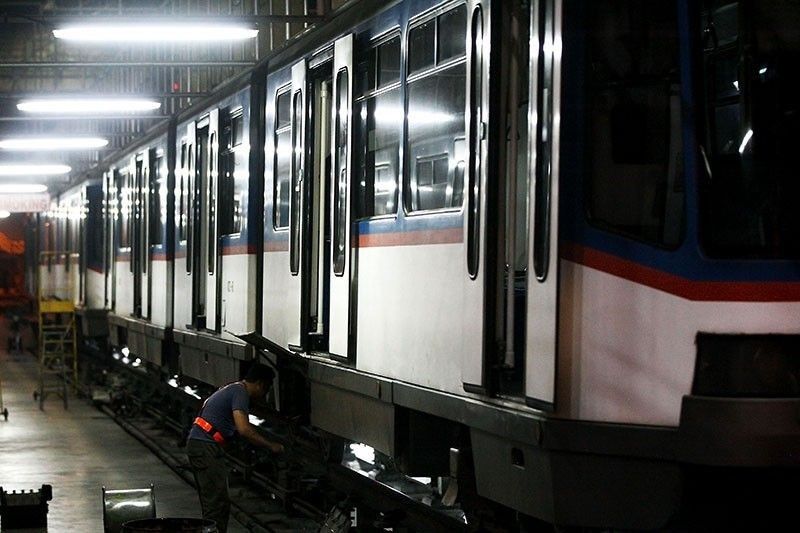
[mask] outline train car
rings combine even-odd
[[[252,178],[261,174],[260,132],[263,83],[250,83],[249,75],[232,81],[198,109],[191,109],[178,118],[175,140],[176,180],[174,187],[175,208],[174,340],[180,355],[180,374],[211,384],[219,385],[240,379],[242,364],[253,359],[254,349],[239,338],[257,330],[257,292],[261,239],[262,192],[259,181]]]
[[[66,281],[71,290],[81,333],[86,337],[102,337],[107,335],[106,314],[104,303],[103,260],[103,231],[95,231],[103,225],[103,197],[101,180],[87,179],[79,185],[59,195],[57,222],[65,225],[66,234],[64,251],[69,254]]]
[[[367,2],[270,59],[266,85],[263,317],[258,345],[307,366],[311,423],[336,435],[374,446],[411,474],[474,478],[459,486],[510,508],[556,524],[641,529],[663,527],[680,514],[689,475],[698,468],[736,490],[760,467],[798,467],[800,382],[796,357],[799,340],[798,216],[789,199],[798,197],[787,156],[796,134],[797,105],[790,95],[799,51],[789,23],[799,16],[797,3],[542,0],[529,2],[411,0],[378,5]]]
[[[157,366],[174,366],[183,376],[215,386],[237,379],[258,349],[270,352],[280,372],[279,409],[308,415],[311,424],[334,435],[375,447],[408,474],[444,478],[473,521],[487,499],[511,510],[559,525],[635,529],[661,528],[686,515],[687,497],[738,502],[753,479],[770,496],[775,494],[759,474],[778,471],[796,480],[800,442],[800,369],[796,356],[800,343],[800,212],[792,206],[799,190],[788,159],[797,138],[796,69],[800,52],[792,23],[800,18],[797,2],[594,0],[410,0],[389,2],[364,0],[285,47],[248,76],[241,77],[128,150],[103,177],[104,233],[105,248],[103,289],[112,342]],[[92,186],[63,196],[40,232],[53,251],[76,252],[81,227],[69,224],[70,212],[92,218]],[[84,305],[96,305],[99,279],[90,272],[96,247],[85,251]],[[54,286],[65,284],[75,266],[56,262],[45,267]]]
[[[104,178],[104,189],[107,215],[105,225],[107,251],[104,263],[110,267],[105,270],[105,304],[110,310],[108,319],[111,344],[118,348],[126,347],[137,357],[157,367],[167,365],[170,352],[169,333],[172,327],[173,293],[172,289],[173,261],[171,249],[173,201],[169,192],[172,188],[173,164],[173,129],[171,125],[161,127],[133,147],[106,171]]]

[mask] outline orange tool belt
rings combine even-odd
[[[198,416],[194,421],[194,424],[201,428],[205,432],[212,437],[214,441],[221,445],[225,445],[225,439],[222,434],[213,427],[214,426],[201,417]]]

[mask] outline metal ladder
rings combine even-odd
[[[68,381],[71,370],[74,383],[77,376],[77,350],[75,306],[71,284],[67,283],[66,290],[52,290],[53,286],[43,282],[43,265],[50,271],[54,259],[66,256],[66,260],[69,261],[69,255],[49,252],[40,253],[38,313],[39,332],[38,347],[39,358],[38,365],[39,375],[38,388],[33,396],[38,400],[40,409],[44,410],[44,402],[48,395],[55,394],[62,398],[64,409],[68,409]]]

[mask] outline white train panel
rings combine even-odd
[[[359,250],[358,330],[356,363],[358,369],[415,384],[457,394],[464,394],[461,373],[461,358],[465,351],[480,351],[481,343],[469,334],[480,326],[467,320],[462,264],[464,260],[463,243],[439,245],[368,247]],[[424,276],[401,275],[405,272],[419,272],[424,264]]]
[[[164,260],[153,260],[150,264],[150,275],[152,286],[152,291],[150,297],[151,310],[150,323],[163,328],[169,326],[167,311],[168,297],[169,277],[169,263]]]
[[[264,274],[263,291],[263,310],[262,335],[271,341],[283,346],[288,346],[288,338],[289,324],[296,322],[296,317],[286,312],[288,302],[290,275],[288,267],[289,263],[288,242],[282,243],[278,242],[272,245],[279,248],[281,244],[286,244],[286,251],[269,251],[264,254],[263,269]],[[264,248],[268,248],[268,242]]]
[[[173,279],[175,295],[173,310],[173,326],[175,329],[184,330],[192,323],[191,278],[187,270],[185,249],[176,253],[174,264],[175,271]]]
[[[91,309],[102,309],[104,305],[105,277],[103,273],[89,268],[87,268],[85,282],[85,296],[84,307]]]
[[[251,254],[222,255],[222,301],[221,316],[223,337],[227,337],[255,332],[256,328],[255,314],[257,296],[250,288],[255,286],[256,280],[256,256]]]
[[[559,375],[560,415],[586,420],[636,424],[678,426],[682,397],[691,392],[696,358],[695,338],[698,332],[746,334],[800,333],[800,302],[699,302],[690,300],[569,261],[561,261],[561,289]]]
[[[116,287],[115,291],[116,297],[115,307],[113,310],[118,316],[131,316],[133,313],[133,274],[130,269],[130,259],[129,254],[121,256],[119,251],[114,265],[115,271],[115,283]]]

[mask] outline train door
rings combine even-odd
[[[186,165],[184,171],[185,178],[186,212],[185,228],[186,246],[186,276],[189,282],[184,285],[191,290],[191,315],[190,322],[187,326],[196,327],[198,313],[202,312],[202,302],[200,301],[195,281],[196,259],[197,237],[196,233],[197,190],[196,185],[197,181],[196,170],[197,130],[195,121],[190,121],[187,126],[186,145]]]
[[[487,308],[486,292],[489,285],[487,281],[487,194],[489,159],[489,105],[489,56],[491,41],[491,3],[487,0],[470,0],[467,5],[467,81],[465,131],[468,155],[465,184],[465,213],[463,225],[465,251],[463,259],[464,300],[463,311],[466,315],[467,323],[473,326],[465,335],[462,353],[461,377],[465,390],[476,392],[486,392],[488,388],[486,322],[484,318]]]
[[[113,287],[114,281],[113,277],[114,251],[115,242],[114,237],[114,221],[116,216],[117,208],[115,198],[113,175],[113,170],[109,170],[103,174],[104,210],[103,217],[105,229],[103,244],[104,299],[104,308],[109,309],[113,308]]]
[[[560,105],[560,49],[556,44],[561,42],[560,32],[561,0],[538,0],[530,3],[530,93],[529,116],[538,118],[528,123],[529,183],[529,200],[530,210],[528,240],[528,258],[525,366],[525,398],[530,405],[553,410],[555,400],[557,344],[558,282],[558,265],[559,133],[559,124],[554,118]]]
[[[134,171],[133,198],[133,216],[131,254],[131,266],[133,274],[134,315],[141,318],[149,318],[149,292],[150,278],[149,274],[151,258],[149,243],[149,199],[150,179],[151,173],[149,152],[147,150],[132,159],[131,164]]]
[[[332,86],[331,61],[324,61],[320,64],[310,67],[307,76],[307,100],[309,107],[307,131],[306,182],[302,191],[303,202],[309,209],[304,221],[308,225],[301,230],[305,237],[304,256],[301,261],[303,272],[303,302],[304,314],[302,318],[308,342],[302,342],[305,348],[316,351],[327,351],[329,328],[329,290],[330,204],[329,200],[331,159],[331,104]]]
[[[306,81],[306,61],[302,60],[292,67],[291,107],[291,141],[292,145],[290,185],[289,244],[289,268],[291,275],[286,288],[287,298],[286,310],[287,314],[287,341],[290,348],[303,349],[303,318],[304,312],[302,303],[303,271],[301,264],[305,240],[303,220],[305,216],[304,199],[305,184],[304,180],[306,155],[306,100],[307,96]]]
[[[205,328],[218,332],[220,328],[220,316],[221,272],[222,262],[220,258],[218,213],[219,209],[219,172],[218,168],[219,152],[219,109],[213,109],[209,115],[209,121],[203,142],[204,170],[202,174],[202,186],[204,190],[204,198],[202,206],[201,219],[203,223],[203,238],[205,245],[204,255],[201,259],[204,274],[205,322]]]
[[[351,304],[356,301],[352,292],[355,269],[351,235],[353,211],[351,197],[352,121],[353,81],[353,34],[337,39],[334,46],[333,81],[333,101],[331,119],[331,220],[330,295],[329,354],[350,359],[355,353],[354,338],[351,329]]]
[[[192,321],[195,328],[202,329],[206,328],[206,291],[207,287],[206,268],[208,249],[207,188],[208,172],[208,121],[203,121],[198,124],[192,123],[190,127],[192,131],[191,139],[190,158],[194,157],[190,167],[191,181],[191,217],[192,221],[190,254],[193,303]]]

